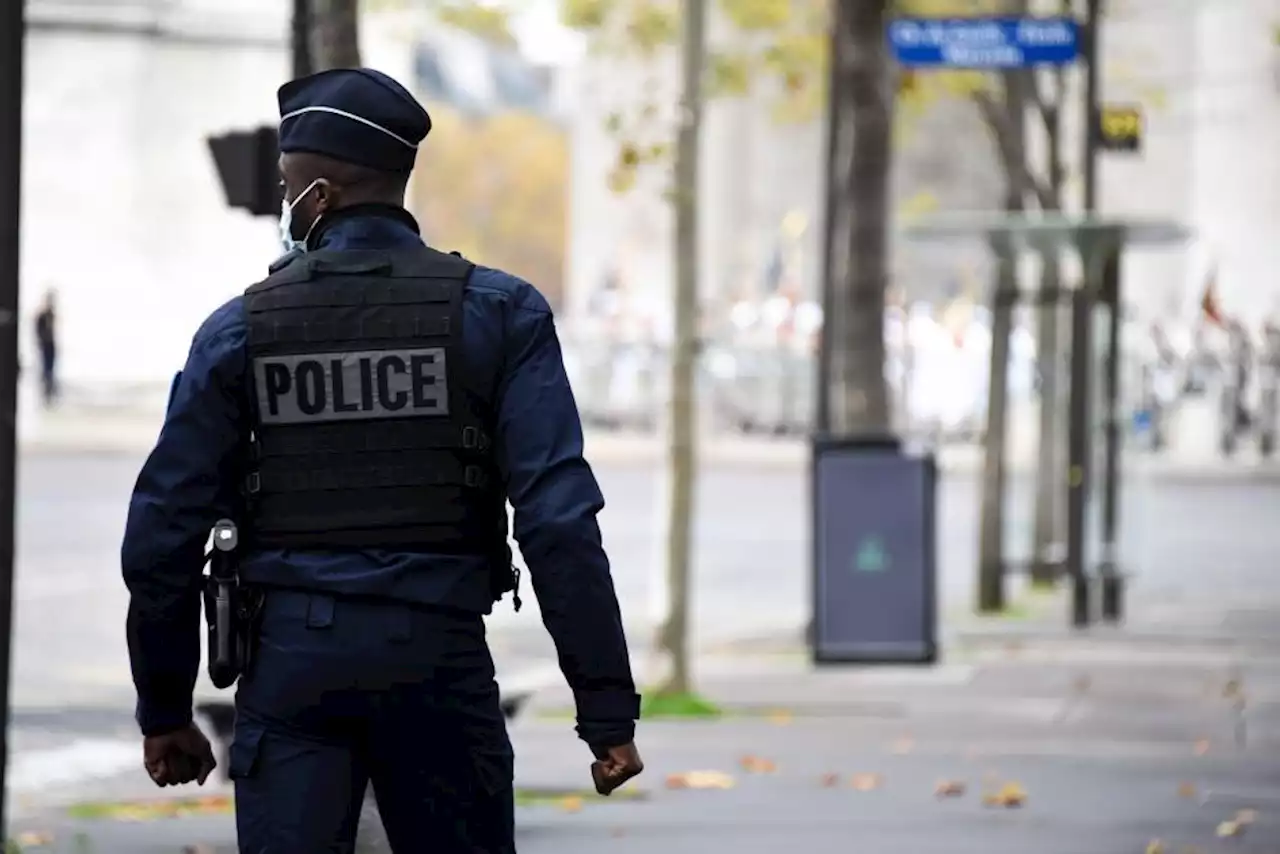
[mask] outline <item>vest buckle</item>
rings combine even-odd
[[[472,426],[465,426],[462,432],[462,447],[469,450],[479,448],[480,437],[479,430]]]
[[[483,487],[488,479],[483,469],[479,466],[469,465],[464,468],[464,483],[466,487],[473,488]]]
[[[260,473],[256,472],[250,472],[246,479],[246,489],[249,494],[254,495],[258,494],[261,489],[261,480]]]

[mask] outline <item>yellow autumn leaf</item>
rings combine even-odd
[[[773,773],[776,769],[776,765],[773,761],[755,756],[748,755],[741,758],[739,762],[741,768],[748,773],[765,774]]]
[[[785,726],[791,724],[794,720],[794,714],[788,710],[774,710],[769,713],[766,719],[772,724],[779,726]]]
[[[51,833],[43,832],[29,832],[19,834],[16,841],[20,848],[35,847],[51,845],[54,841],[54,837]]]
[[[558,803],[559,808],[566,812],[577,812],[581,810],[583,806],[583,798],[576,796],[568,796],[561,799]]]
[[[1222,822],[1217,826],[1216,835],[1220,838],[1229,838],[1238,836],[1243,832],[1243,827],[1239,822],[1232,820]]]
[[[880,774],[870,773],[861,773],[853,776],[850,782],[851,787],[858,791],[866,792],[874,790],[880,787],[882,780]]]
[[[984,805],[993,807],[1016,808],[1023,806],[1027,798],[1026,792],[1019,784],[1011,782],[1005,784],[997,791],[984,796],[983,801]]]
[[[670,789],[729,789],[734,787],[735,781],[730,775],[716,771],[693,771],[683,773],[671,774],[666,779],[666,786]]]
[[[1185,798],[1192,798],[1196,796],[1196,789],[1193,784],[1184,781],[1178,788],[1178,796]]]
[[[1148,843],[1145,850],[1145,854],[1165,854],[1166,848],[1162,841],[1158,839],[1154,839]]]
[[[1257,814],[1256,810],[1250,809],[1242,809],[1237,812],[1234,820],[1238,825],[1246,826],[1254,823],[1257,818]]]

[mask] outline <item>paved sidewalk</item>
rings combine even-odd
[[[1275,854],[1280,851],[1280,620],[1235,631],[1235,639],[1193,632],[1174,643],[1177,613],[1166,610],[1162,618],[1143,616],[1141,631],[1056,632],[1048,625],[975,624],[953,639],[954,654],[936,668],[812,669],[793,650],[761,644],[749,653],[709,655],[699,660],[699,683],[730,715],[716,722],[643,722],[640,741],[648,765],[637,800],[552,797],[519,806],[519,845],[523,854],[584,854],[605,845],[623,852],[865,852],[869,854],[1121,854],[1147,851],[1168,854]],[[52,835],[53,844],[26,850],[117,854],[234,852],[232,819],[226,814],[137,822],[73,819],[28,805],[19,832]],[[588,755],[572,734],[564,690],[547,690],[513,730],[519,787],[538,792],[570,792],[588,786]],[[155,797],[136,773],[76,799]],[[727,774],[731,789],[697,789],[696,770]],[[1018,806],[983,803],[1002,793]],[[364,836],[375,841],[380,829],[369,821]],[[945,780],[952,796],[938,794]]]

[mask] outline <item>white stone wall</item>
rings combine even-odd
[[[1201,237],[1200,253],[1206,263],[1218,263],[1221,302],[1226,312],[1254,320],[1280,311],[1280,184],[1280,77],[1277,72],[1280,49],[1274,42],[1274,28],[1280,21],[1280,3],[1275,0],[1221,0],[1197,4],[1194,76],[1184,98],[1184,125],[1192,140],[1194,159],[1190,171],[1193,187],[1192,219]]]
[[[209,311],[260,277],[278,250],[275,225],[228,209],[204,138],[209,134],[274,120],[274,91],[289,70],[283,40],[283,17],[270,14],[277,0],[190,0],[162,21],[169,35],[156,37],[111,29],[154,18],[153,4],[100,2],[75,8],[31,0],[26,65],[22,254],[23,362],[35,367],[30,316],[47,285],[58,288],[62,375],[68,383],[165,381],[181,366],[194,331]]]

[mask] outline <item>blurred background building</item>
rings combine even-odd
[[[29,294],[54,286],[60,291],[60,372],[70,388],[163,383],[182,359],[194,328],[208,312],[258,277],[278,249],[273,225],[226,209],[205,141],[208,135],[274,121],[274,84],[287,73],[288,2],[279,0],[31,0],[23,264]],[[534,281],[557,308],[584,406],[607,420],[624,409],[650,416],[661,388],[671,282],[670,215],[663,170],[645,167],[625,194],[609,187],[621,137],[646,145],[663,142],[674,98],[674,63],[669,55],[638,62],[615,50],[592,50],[555,23],[556,5],[529,3],[510,40],[486,39],[447,25],[410,3],[369,3],[361,31],[365,61],[407,82],[428,104],[436,120],[410,198],[430,241]],[[1109,4],[1102,79],[1106,103],[1140,105],[1145,123],[1141,152],[1103,157],[1099,184],[1104,214],[1173,218],[1191,224],[1198,237],[1187,249],[1130,252],[1125,268],[1129,349],[1144,352],[1153,322],[1184,352],[1195,338],[1201,299],[1211,279],[1221,311],[1256,331],[1280,306],[1280,250],[1274,240],[1280,208],[1280,166],[1271,149],[1280,129],[1280,0],[1131,0]],[[817,306],[824,131],[818,110],[780,111],[777,87],[757,85],[744,97],[717,97],[709,108],[703,144],[702,287],[706,336],[718,346],[704,365],[718,417],[725,423],[804,424],[811,404],[811,356],[822,321]],[[970,424],[982,413],[989,251],[976,241],[932,246],[896,244],[890,330],[916,330],[891,341],[890,376],[917,417]],[[899,215],[998,208],[1005,180],[987,129],[971,103],[955,97],[936,101],[904,123],[893,186]],[[1079,194],[1079,81],[1072,70],[1066,122],[1067,194]],[[1022,315],[1011,370],[1029,395],[1034,346]],[[760,399],[760,382],[773,390],[772,414],[742,414],[732,402]],[[724,51],[747,37],[718,19],[712,41]],[[963,351],[964,382],[937,372]],[[965,389],[955,404],[936,403],[943,389]],[[23,334],[24,362],[35,363],[32,335]],[[908,356],[912,343],[938,351]],[[1029,140],[1043,163],[1043,138]]]
[[[61,375],[70,387],[117,390],[121,385],[165,384],[184,358],[193,333],[206,314],[259,278],[280,249],[275,224],[227,210],[206,141],[210,135],[276,121],[275,88],[288,74],[289,0],[30,0],[22,274],[29,295],[56,286],[60,300]],[[438,127],[427,143],[413,202],[429,239],[524,273],[557,301],[563,279],[565,179],[569,149],[559,118],[568,108],[553,68],[527,60],[517,48],[502,48],[437,22],[424,12],[388,11],[370,14],[362,39],[367,62],[405,81],[430,105]],[[36,361],[28,317],[22,341],[25,365]],[[35,315],[37,298],[24,299],[24,314]],[[499,195],[518,203],[503,209]]]

